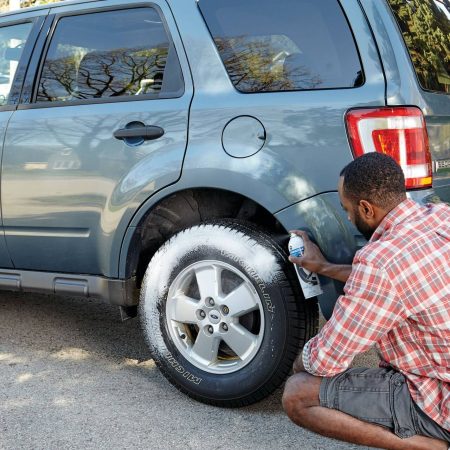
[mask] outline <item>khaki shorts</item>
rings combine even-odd
[[[422,412],[412,399],[403,375],[391,369],[380,368],[376,369],[353,368],[331,378],[323,378],[320,388],[320,405],[329,408],[339,410],[359,419],[389,428],[400,438],[406,438],[418,435],[436,438],[450,442],[450,432],[444,429]]]

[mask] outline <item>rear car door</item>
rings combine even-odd
[[[2,149],[4,139],[7,125],[16,107],[22,84],[25,70],[36,38],[45,16],[45,11],[38,12],[12,15],[6,15],[0,19],[0,140],[1,144],[0,149]],[[0,237],[0,267],[5,268],[9,268],[13,267],[7,248],[5,238],[2,218],[0,209],[0,222],[1,226]]]
[[[2,195],[6,240],[16,268],[58,272],[68,272],[116,276],[118,255],[121,238],[117,239],[117,228],[126,214],[132,215],[142,201],[139,195],[144,190],[147,196],[178,179],[186,146],[189,103],[192,96],[192,85],[183,73],[179,60],[179,37],[176,45],[173,39],[174,23],[166,3],[159,1],[135,4],[112,1],[53,8],[49,14],[54,17],[47,41],[34,52],[35,63],[42,52],[40,63],[30,69],[26,80],[34,80],[8,125],[3,162]]]

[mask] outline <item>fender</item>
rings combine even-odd
[[[125,277],[127,258],[133,234],[145,216],[163,199],[178,192],[189,189],[216,189],[231,192],[247,198],[259,205],[272,214],[292,204],[302,198],[315,195],[314,188],[308,183],[307,176],[286,163],[276,159],[276,154],[272,152],[261,152],[244,160],[231,157],[224,152],[222,148],[215,147],[207,153],[203,146],[195,148],[188,148],[182,175],[178,181],[158,191],[144,201],[131,218],[130,209],[123,215],[119,224],[114,231],[114,245],[112,262],[115,254],[120,255],[118,270],[119,278]],[[276,176],[273,175],[274,167],[276,167]]]
[[[302,228],[308,231],[310,235],[316,242],[327,259],[334,263],[345,264],[351,264],[355,252],[364,245],[366,241],[356,228],[350,223],[340,205],[339,197],[337,192],[331,192],[313,197],[293,205],[279,212],[276,217],[286,229]],[[320,276],[323,292],[318,298],[322,313],[326,319],[330,319],[337,297],[343,293],[344,283]]]

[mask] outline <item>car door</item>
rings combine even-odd
[[[24,69],[26,66],[38,32],[42,24],[45,11],[41,11],[33,13],[15,15],[6,15],[0,19],[0,132],[1,152],[8,122],[17,106],[18,98],[23,81]],[[13,267],[12,262],[7,249],[3,226],[2,215],[0,209],[0,267],[5,268],[9,268]]]
[[[188,109],[192,95],[192,89],[173,19],[165,2],[138,3],[100,2],[55,8],[49,14],[55,18],[48,31],[49,37],[41,49],[37,48],[34,55],[36,68],[29,68],[30,91],[23,94],[23,102],[11,119],[6,133],[2,183],[2,196],[6,241],[16,268],[56,272],[95,274],[116,276],[121,229],[142,202],[155,192],[179,178],[187,140]],[[37,65],[39,53],[43,55]]]

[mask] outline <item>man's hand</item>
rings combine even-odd
[[[310,240],[307,233],[304,231],[298,230],[294,230],[289,232],[299,236],[303,239],[304,245],[304,254],[300,257],[296,257],[290,256],[289,259],[292,263],[296,264],[303,268],[315,273],[322,274],[325,268],[329,263],[320,251],[319,247]]]
[[[289,257],[289,261],[312,272],[338,280],[345,283],[349,277],[352,269],[352,265],[342,265],[330,263],[322,254],[318,246],[311,241],[305,231],[298,230],[294,230],[289,233],[294,233],[302,238],[304,243],[304,255],[301,257]]]

